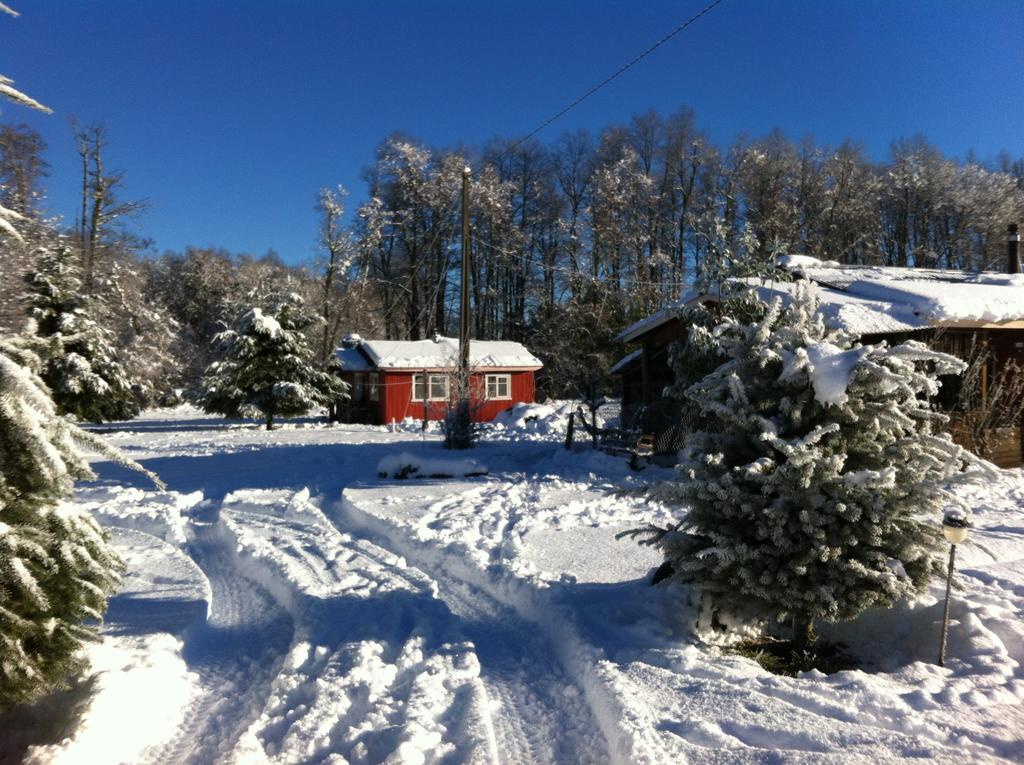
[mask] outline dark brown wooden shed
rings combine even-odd
[[[844,266],[799,256],[786,259],[782,264],[793,278],[815,282],[826,323],[859,336],[863,343],[898,342],[914,338],[965,360],[980,343],[990,349],[989,362],[982,366],[978,382],[978,403],[983,408],[988,398],[990,381],[1002,372],[1024,366],[1024,275],[899,268]],[[624,422],[634,421],[643,431],[655,433],[657,451],[664,453],[680,448],[687,429],[678,403],[664,396],[664,388],[674,380],[669,358],[670,345],[686,336],[687,329],[679,315],[683,306],[717,300],[713,295],[691,293],[670,306],[625,330],[617,339],[635,348],[614,366],[612,372],[620,378]],[[1020,423],[987,434],[989,457],[1003,468],[1023,464]],[[968,449],[975,449],[972,421],[980,415],[978,411],[950,411],[953,436]],[[778,296],[788,301],[793,281],[745,280],[766,302]],[[948,380],[938,405],[948,407],[958,381]]]

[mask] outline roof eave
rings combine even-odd
[[[943,320],[930,322],[931,326],[935,328],[962,329],[1024,329],[1024,319],[1019,319],[1000,322],[996,322],[977,320]]]
[[[451,366],[383,366],[377,368],[381,371],[392,372],[411,372],[416,373],[425,371],[430,372],[451,372],[456,371],[457,367]],[[543,368],[543,364],[536,365],[506,366],[470,366],[470,373],[493,372],[537,371]]]
[[[718,300],[712,295],[703,293],[670,308],[661,309],[659,318],[655,319],[656,314],[632,325],[614,338],[615,342],[629,343],[634,342],[672,320],[678,318],[679,311],[691,305],[708,300]]]

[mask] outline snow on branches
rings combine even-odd
[[[871,606],[885,606],[922,590],[941,565],[940,522],[942,510],[959,503],[950,486],[977,476],[978,462],[940,431],[946,417],[933,410],[928,399],[938,391],[937,375],[960,373],[963,363],[919,344],[855,346],[849,337],[825,329],[813,291],[801,284],[788,308],[775,301],[758,320],[743,322],[727,317],[712,331],[702,330],[701,338],[718,343],[720,365],[687,387],[684,398],[698,410],[702,429],[688,439],[676,480],[661,487],[657,496],[689,510],[673,529],[649,529],[649,541],[663,550],[678,579],[693,582],[718,605],[734,611],[756,611],[775,618],[792,617],[810,637],[814,619],[845,620]]]
[[[35,271],[29,275],[26,299],[32,321],[29,332],[35,336],[35,344],[44,361],[40,375],[51,390],[59,411],[85,421],[98,421],[128,419],[138,414],[139,406],[133,394],[133,381],[119,358],[113,333],[100,325],[94,317],[95,301],[84,295],[76,259],[65,243],[59,242],[52,248],[42,248],[36,258]]]
[[[215,339],[220,349],[220,358],[209,366],[204,381],[203,407],[208,411],[231,417],[262,416],[270,430],[275,416],[301,416],[316,407],[325,407],[346,396],[348,386],[329,370],[316,366],[305,332],[319,320],[305,309],[301,297],[293,294],[265,310],[257,306],[252,307],[241,317],[235,328],[220,333]]]
[[[142,471],[161,487],[157,477],[126,458],[98,437],[81,430],[59,414],[38,372],[41,362],[30,350],[0,338],[0,598],[0,705],[30,700],[61,686],[70,674],[85,667],[79,649],[83,641],[94,638],[95,630],[86,622],[100,618],[106,607],[106,597],[117,583],[121,562],[107,544],[106,536],[89,513],[60,502],[71,494],[75,480],[94,477],[79,450],[83,448],[98,452],[121,464]]]

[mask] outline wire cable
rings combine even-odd
[[[724,0],[714,0],[710,4],[678,26],[613,73],[587,91],[529,133],[509,146],[502,154],[504,156],[566,114],[581,103],[624,73],[638,63],[655,50],[682,32],[692,24],[719,5]]]

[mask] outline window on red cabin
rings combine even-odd
[[[374,402],[379,401],[379,378],[377,373],[368,373],[368,400]]]
[[[449,383],[448,376],[443,374],[433,374],[428,375],[429,381],[429,401],[447,401],[449,398]],[[420,374],[413,375],[413,389],[412,398],[416,401],[423,401],[427,396],[424,387],[424,375]]]
[[[508,374],[488,374],[486,377],[486,398],[489,400],[511,400],[511,376]]]
[[[354,401],[358,401],[362,399],[363,393],[363,377],[362,373],[354,373],[351,392],[351,399]]]

